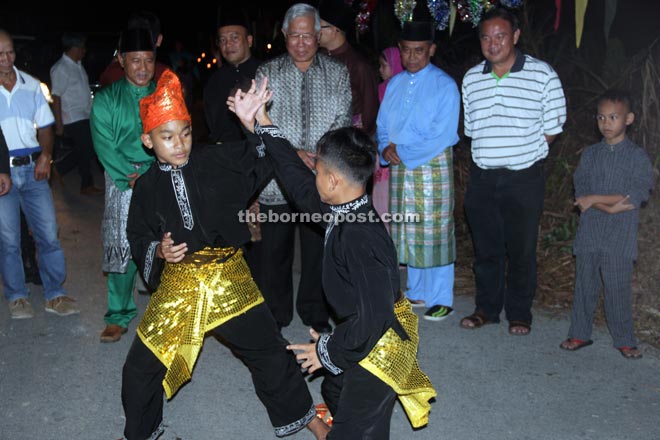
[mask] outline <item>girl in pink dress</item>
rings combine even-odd
[[[389,79],[403,70],[400,55],[399,48],[395,46],[384,49],[379,58],[379,73],[383,80],[378,86],[379,102],[382,102]],[[381,167],[378,160],[374,174],[374,183],[372,195],[373,206],[381,216],[389,211],[389,167]]]

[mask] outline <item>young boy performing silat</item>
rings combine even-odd
[[[375,166],[376,148],[367,135],[358,129],[348,127],[327,132],[317,144],[316,176],[302,161],[277,127],[272,125],[263,105],[273,94],[267,90],[265,81],[257,91],[254,84],[247,94],[239,93],[229,100],[230,105],[244,125],[261,137],[276,165],[276,173],[291,198],[301,211],[310,213],[311,220],[326,224],[323,264],[323,286],[327,299],[340,320],[332,334],[319,335],[312,329],[313,344],[289,345],[290,350],[303,350],[296,357],[310,373],[323,367],[343,381],[337,402],[337,409],[328,439],[344,440],[359,439],[389,440],[391,415],[397,394],[414,428],[428,423],[429,401],[436,393],[428,377],[419,369],[417,361],[418,333],[418,320],[407,299],[401,295],[397,257],[393,243],[366,193],[366,184]]]
[[[154,151],[157,160],[135,185],[128,218],[127,233],[133,256],[146,281],[156,290],[150,300],[123,368],[122,401],[126,417],[125,436],[130,440],[156,439],[162,431],[163,388],[169,400],[190,377],[206,332],[213,330],[251,370],[256,393],[266,408],[277,436],[286,436],[306,426],[321,440],[329,428],[316,416],[312,400],[295,358],[286,348],[286,344],[247,267],[240,246],[251,240],[247,225],[239,223],[238,212],[245,208],[254,191],[271,178],[268,161],[257,157],[264,155],[257,138],[237,143],[223,144],[222,148],[192,148],[191,118],[186,109],[178,79],[172,71],[166,71],[160,79],[155,92],[140,101],[144,145]]]

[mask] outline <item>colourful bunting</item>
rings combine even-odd
[[[584,25],[584,19],[588,3],[588,0],[575,0],[575,10],[576,32],[576,47],[579,48],[581,43]]]

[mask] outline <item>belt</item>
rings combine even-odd
[[[40,151],[28,155],[22,156],[14,156],[10,157],[10,166],[13,167],[28,165],[33,162],[35,162],[41,153]]]

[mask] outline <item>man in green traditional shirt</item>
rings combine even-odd
[[[122,33],[117,58],[125,72],[125,77],[102,89],[95,97],[90,118],[95,151],[105,170],[105,208],[102,229],[104,254],[103,259],[103,270],[108,275],[108,308],[104,318],[106,326],[100,337],[101,342],[117,342],[127,330],[129,322],[137,315],[137,309],[132,296],[136,279],[137,267],[131,258],[130,248],[126,235],[126,224],[133,186],[138,177],[146,172],[154,158],[143,146],[140,137],[142,128],[139,111],[139,100],[153,92],[156,86],[153,81],[156,59],[155,46],[150,33],[147,29],[128,29]]]

